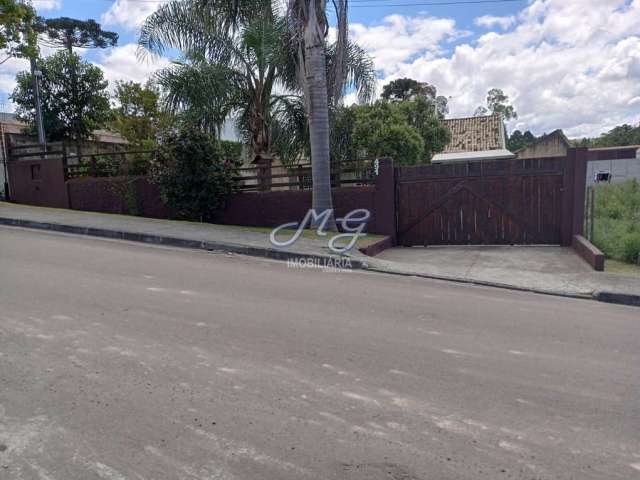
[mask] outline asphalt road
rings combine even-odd
[[[326,273],[316,270],[287,268],[285,263],[84,238],[0,227],[0,479],[80,480],[167,479],[355,479],[360,480],[525,479],[632,479],[640,476],[640,309],[440,282],[367,273]]]

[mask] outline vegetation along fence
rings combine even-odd
[[[156,153],[152,150],[138,150],[85,154],[68,157],[62,149],[55,152],[63,157],[65,179],[88,177],[109,177],[146,175],[151,161]],[[243,192],[262,191],[302,190],[312,189],[311,162],[304,162],[286,166],[270,162],[236,168],[238,189]],[[332,187],[371,185],[375,183],[376,173],[376,161],[371,159],[360,159],[331,164]]]

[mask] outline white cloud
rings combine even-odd
[[[381,24],[373,26],[368,26],[358,23],[350,25],[350,35],[375,58],[377,68],[387,74],[396,69],[398,64],[412,60],[417,55],[432,56],[440,51],[440,46],[443,42],[457,38],[465,33],[456,29],[454,20],[427,16],[409,17],[398,15],[391,15],[384,18]]]
[[[62,0],[33,0],[33,5],[38,11],[51,10],[57,10],[62,8]]]
[[[506,31],[510,27],[515,24],[516,20],[515,16],[499,16],[485,15],[475,19],[474,23],[478,26],[484,27],[490,29],[495,27],[499,27]]]
[[[13,91],[17,83],[16,80],[16,75],[20,72],[30,70],[30,62],[26,59],[12,57],[1,65],[0,76],[0,94],[4,94],[8,97]],[[47,45],[39,44],[40,54],[43,57],[47,57],[53,54],[58,50]],[[8,99],[5,101],[0,99],[0,111],[14,111],[14,106]],[[82,51],[78,50],[79,55],[83,55]]]
[[[115,85],[116,80],[132,81],[144,83],[152,76],[154,72],[169,65],[170,61],[165,58],[149,58],[138,61],[136,54],[137,44],[131,43],[120,47],[116,47],[106,51],[101,51],[95,64],[103,70],[105,78],[109,81],[111,90]],[[16,86],[16,74],[21,71],[29,69],[29,61],[22,59],[12,58],[3,64],[0,73],[0,92],[8,96]],[[0,111],[13,111],[14,107],[9,101],[0,101]],[[41,46],[41,54],[46,57],[58,51],[48,47]],[[77,53],[84,55],[87,51],[83,49],[77,49]]]
[[[105,78],[113,85],[116,80],[134,81],[143,83],[152,76],[154,72],[169,65],[170,61],[165,58],[153,58],[149,55],[147,59],[139,60],[136,55],[137,45],[133,43],[130,43],[122,46],[113,48],[107,52],[103,53],[101,58],[95,63],[102,68],[105,74]]]
[[[8,95],[12,93],[16,85],[16,74],[21,71],[29,69],[29,62],[23,59],[11,58],[2,64],[2,69],[0,73],[0,92],[4,92]],[[7,110],[8,106],[5,104],[3,109]]]
[[[106,25],[119,25],[130,30],[134,30],[140,27],[146,18],[163,4],[159,1],[158,2],[148,1],[116,0],[110,7],[101,17],[101,22]]]
[[[502,88],[511,98],[519,114],[519,120],[511,123],[510,128],[532,129],[536,134],[562,127],[569,136],[596,135],[620,123],[640,123],[640,110],[637,99],[640,95],[640,0],[535,0],[517,16],[512,30],[505,32],[490,31],[471,42],[458,44],[451,53],[444,50],[447,41],[460,36],[452,19],[429,17],[408,18],[396,15],[386,19],[381,24],[371,26],[357,25],[351,33],[374,57],[377,66],[383,73],[382,84],[397,77],[410,77],[437,85],[440,94],[450,96],[451,116],[471,115],[477,106],[484,103],[487,90],[494,87]],[[424,31],[414,25],[423,23],[430,25]]]

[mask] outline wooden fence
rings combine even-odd
[[[16,145],[10,148],[10,161],[40,161],[57,160],[61,162],[65,181],[71,179],[86,177],[111,177],[147,175],[149,164],[155,156],[156,150],[124,150],[105,152],[92,152],[79,155],[69,150],[64,142],[48,143],[46,150],[39,144]],[[243,192],[294,190],[308,190],[312,188],[312,178],[311,163],[306,161],[290,165],[282,165],[275,161],[270,161],[265,163],[243,166],[233,169],[239,190]],[[333,187],[356,186],[371,185],[375,183],[377,166],[376,161],[371,159],[358,159],[331,164],[331,179]]]
[[[240,190],[245,192],[256,191],[303,190],[312,189],[312,178],[311,163],[306,162],[287,166],[261,165],[239,168],[237,179]],[[355,160],[331,164],[331,181],[333,187],[370,185],[375,183],[376,175],[376,161],[369,159]]]

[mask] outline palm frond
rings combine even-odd
[[[162,104],[165,110],[174,115],[178,115],[190,122],[195,123],[206,131],[218,133],[230,113],[237,107],[238,94],[239,89],[237,83],[232,80],[237,77],[237,73],[220,65],[175,63],[156,74],[156,82],[163,92],[162,99]]]
[[[309,139],[308,124],[304,101],[302,97],[293,95],[281,96],[274,97],[273,106],[272,137],[272,148],[275,154],[278,155],[283,165],[288,166],[295,164],[300,158],[301,154],[309,152]]]

